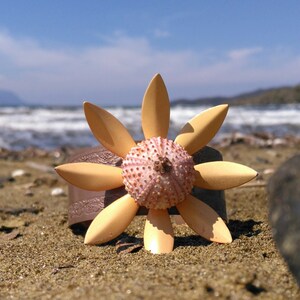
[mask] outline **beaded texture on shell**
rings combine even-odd
[[[133,147],[124,159],[121,167],[122,169],[123,182],[127,191],[135,200],[140,206],[144,206],[153,209],[166,209],[176,205],[184,200],[187,194],[191,192],[195,178],[195,174],[193,158],[179,144],[161,137],[153,137],[140,143],[135,147]]]

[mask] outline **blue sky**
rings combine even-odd
[[[122,1],[30,0],[11,1],[0,0],[0,89],[12,90],[28,102],[35,104],[62,104],[79,105],[84,99],[103,105],[120,104],[135,105],[140,103],[149,81],[156,72],[162,73],[171,99],[186,98],[220,95],[231,95],[255,89],[300,83],[300,1],[245,1]]]

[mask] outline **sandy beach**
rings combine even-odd
[[[101,246],[84,246],[84,230],[72,230],[68,227],[67,210],[68,206],[67,185],[53,172],[53,166],[64,162],[68,155],[59,151],[48,152],[34,149],[21,152],[0,150],[0,299],[7,299],[240,299],[300,299],[300,293],[297,284],[275,246],[268,220],[268,200],[265,187],[268,179],[280,164],[300,151],[300,143],[272,146],[250,145],[242,142],[231,145],[220,145],[216,147],[223,155],[224,160],[238,162],[256,169],[260,174],[257,180],[243,186],[225,192],[228,218],[228,225],[233,237],[233,243],[224,245],[208,242],[198,236],[185,225],[175,225],[175,249],[171,254],[155,255],[151,254],[142,248],[132,253],[117,252],[116,241],[128,236],[133,237],[135,242],[141,242],[145,217],[136,217],[124,234],[111,242]],[[63,188],[62,192],[56,188]]]

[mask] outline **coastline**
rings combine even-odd
[[[200,238],[190,229],[183,225],[175,225],[175,248],[172,253],[163,255],[153,255],[142,249],[134,253],[116,253],[116,242],[119,238],[102,246],[84,246],[83,241],[83,231],[68,229],[67,212],[68,201],[66,184],[53,171],[53,166],[64,162],[76,149],[61,149],[48,151],[32,148],[22,151],[12,151],[1,149],[0,154],[0,216],[1,220],[0,241],[0,299],[100,299],[147,299],[154,298],[194,299],[292,299],[300,297],[299,288],[275,246],[268,220],[268,201],[265,189],[266,183],[277,167],[287,159],[300,151],[300,144],[298,140],[257,143],[254,138],[245,138],[232,139],[214,146],[222,153],[223,159],[244,164],[257,170],[260,174],[257,179],[241,187],[226,191],[225,196],[229,221],[228,225],[233,237],[233,243],[226,245],[211,243]],[[137,217],[121,237],[131,236],[142,238],[145,217]],[[23,174],[12,179],[12,173],[17,170],[24,170]],[[55,197],[53,190],[61,187],[62,192]],[[273,140],[261,136],[259,140]]]

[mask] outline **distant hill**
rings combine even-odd
[[[4,90],[0,90],[0,106],[13,106],[24,105],[24,102],[14,93],[10,91]]]
[[[261,105],[272,104],[276,105],[279,104],[300,103],[300,84],[293,87],[281,87],[277,88],[261,89],[250,92],[240,94],[235,96],[229,97],[220,96],[199,98],[195,99],[181,99],[172,101],[171,104],[172,106],[181,105],[209,105],[211,106],[226,103],[230,104],[231,106],[244,105]],[[7,90],[0,90],[0,106],[12,106],[27,105],[19,96],[12,92]]]
[[[273,88],[267,89],[262,89],[251,92],[241,94],[231,97],[223,97],[219,96],[213,97],[200,98],[192,100],[182,99],[172,101],[172,105],[216,105],[224,103],[227,103],[231,105],[256,105],[277,104],[300,103],[300,85],[296,85],[298,86],[290,87]]]

